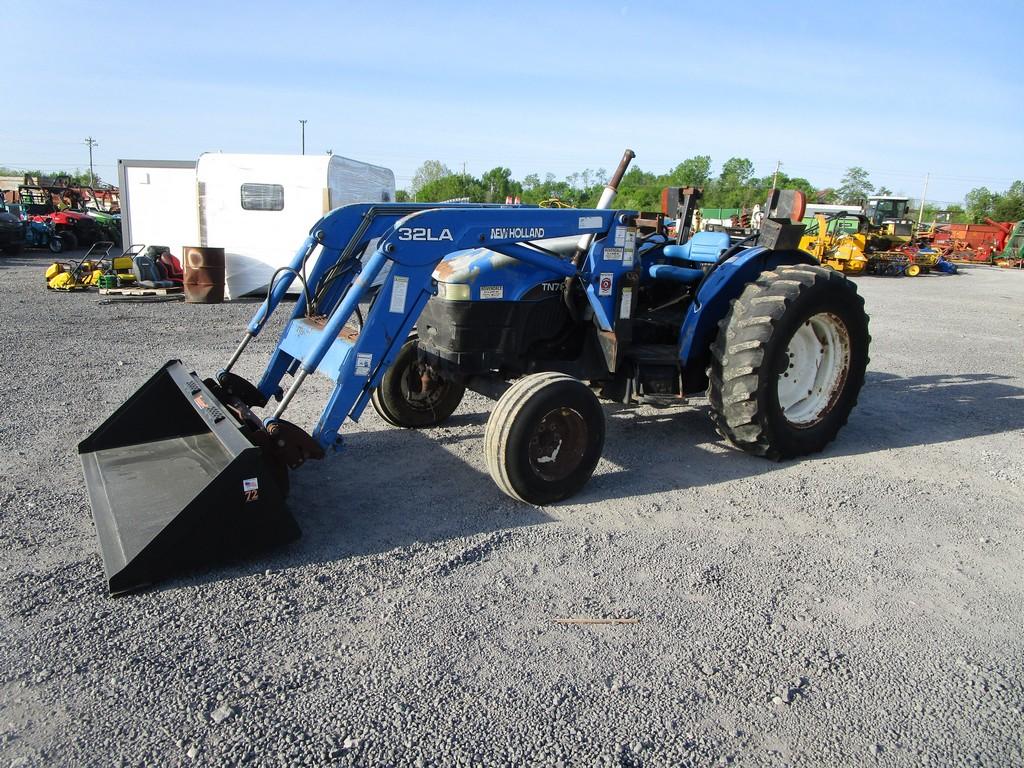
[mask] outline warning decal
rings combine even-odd
[[[624,253],[623,262],[625,266],[631,266],[633,263],[635,248],[636,234],[636,230],[632,228],[627,230],[624,240]]]
[[[393,313],[404,314],[407,294],[408,290],[408,277],[404,276],[396,276],[394,279],[389,309]]]
[[[369,376],[372,362],[372,353],[358,353],[356,356],[354,375],[366,377]]]
[[[599,281],[599,296],[610,296],[612,292],[613,278],[613,273],[607,272],[609,273],[601,273]]]
[[[480,299],[503,299],[503,286],[482,286],[480,289]]]

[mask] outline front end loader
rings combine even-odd
[[[798,250],[803,206],[799,195],[774,193],[761,234],[733,244],[726,233],[699,233],[688,239],[688,217],[672,230],[635,212],[609,208],[632,153],[627,152],[595,210],[462,204],[355,204],[336,209],[316,223],[288,266],[280,269],[224,370],[206,379],[172,359],[79,446],[109,587],[115,593],[136,589],[179,571],[183,563],[216,558],[293,538],[299,530],[285,504],[291,472],[341,446],[343,422],[358,419],[369,404],[399,428],[437,425],[451,414],[468,387],[498,399],[485,431],[486,463],[501,490],[528,504],[548,504],[567,498],[585,486],[602,453],[605,429],[599,397],[629,404],[671,405],[707,392],[716,428],[740,449],[775,460],[822,450],[845,423],[864,380],[869,341],[866,315],[853,283]],[[231,370],[297,281],[301,291],[259,382],[249,383]],[[309,431],[284,419],[290,405],[314,373],[335,382],[319,421]]]

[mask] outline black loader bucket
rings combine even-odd
[[[241,424],[194,372],[189,372],[178,360],[169,361],[78,447],[111,594],[137,589],[189,566],[235,557],[298,537],[298,526],[284,505],[284,494],[279,475],[259,448],[249,441]]]

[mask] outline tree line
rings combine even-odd
[[[70,186],[90,186],[90,175],[88,170],[84,171],[77,169],[73,171],[62,170],[49,172],[45,172],[37,169],[16,169],[0,166],[0,176],[17,177],[26,177],[39,180],[48,179],[53,180],[66,178]],[[94,179],[98,187],[102,181],[97,173]]]
[[[495,167],[478,177],[465,173],[455,173],[438,160],[423,162],[417,170],[407,190],[398,190],[396,199],[400,201],[437,202],[463,198],[471,202],[504,202],[507,197],[519,197],[523,203],[535,204],[554,199],[574,207],[594,207],[610,175],[605,169],[587,169],[559,179],[553,174],[529,174],[521,180],[513,179],[509,168]],[[757,177],[750,159],[734,157],[726,161],[717,175],[712,174],[712,158],[706,154],[685,159],[665,174],[655,174],[634,166],[627,172],[620,187],[616,204],[623,208],[646,210],[660,210],[660,191],[667,186],[696,186],[704,188],[703,206],[714,208],[749,208],[764,202],[772,186],[773,175]],[[987,217],[997,221],[1024,221],[1024,181],[1016,180],[1003,192],[996,192],[982,186],[968,192],[962,205],[939,206],[926,203],[924,221],[931,221],[941,212],[948,212],[953,222],[983,223]],[[874,187],[865,169],[856,166],[848,168],[837,187],[819,187],[803,177],[791,177],[780,171],[776,184],[780,188],[798,189],[806,193],[808,202],[856,205],[871,194],[893,194],[885,186]],[[89,185],[89,171],[42,171],[0,167],[0,176],[67,177],[74,186]]]
[[[774,183],[779,188],[799,189],[805,193],[809,202],[856,206],[870,195],[892,195],[886,187],[873,185],[868,172],[860,166],[849,167],[837,187],[821,187],[802,177],[792,177],[780,171],[777,175],[757,176],[753,162],[746,158],[735,157],[726,160],[717,176],[712,171],[712,157],[699,155],[682,161],[666,173],[659,174],[642,170],[639,166],[631,167],[620,184],[616,205],[623,208],[646,210],[660,210],[660,192],[665,187],[695,186],[704,188],[702,206],[714,208],[750,208],[765,201]],[[398,190],[398,201],[437,202],[453,200],[488,203],[503,203],[508,197],[519,198],[524,203],[535,204],[554,199],[572,207],[594,207],[610,175],[604,168],[583,170],[559,179],[553,174],[530,174],[519,180],[513,178],[510,169],[500,166],[490,169],[478,177],[471,174],[454,172],[438,160],[430,160],[418,167],[407,190]],[[984,187],[970,190],[963,205],[938,206],[925,204],[925,220],[930,221],[941,212],[948,212],[952,221],[981,223],[987,217],[1002,221],[1024,220],[1024,182],[1016,181],[1005,193],[995,193]]]

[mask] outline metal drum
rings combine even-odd
[[[224,298],[225,276],[225,252],[223,248],[211,247],[185,247],[183,252],[184,270],[184,291],[186,303],[221,303]]]

